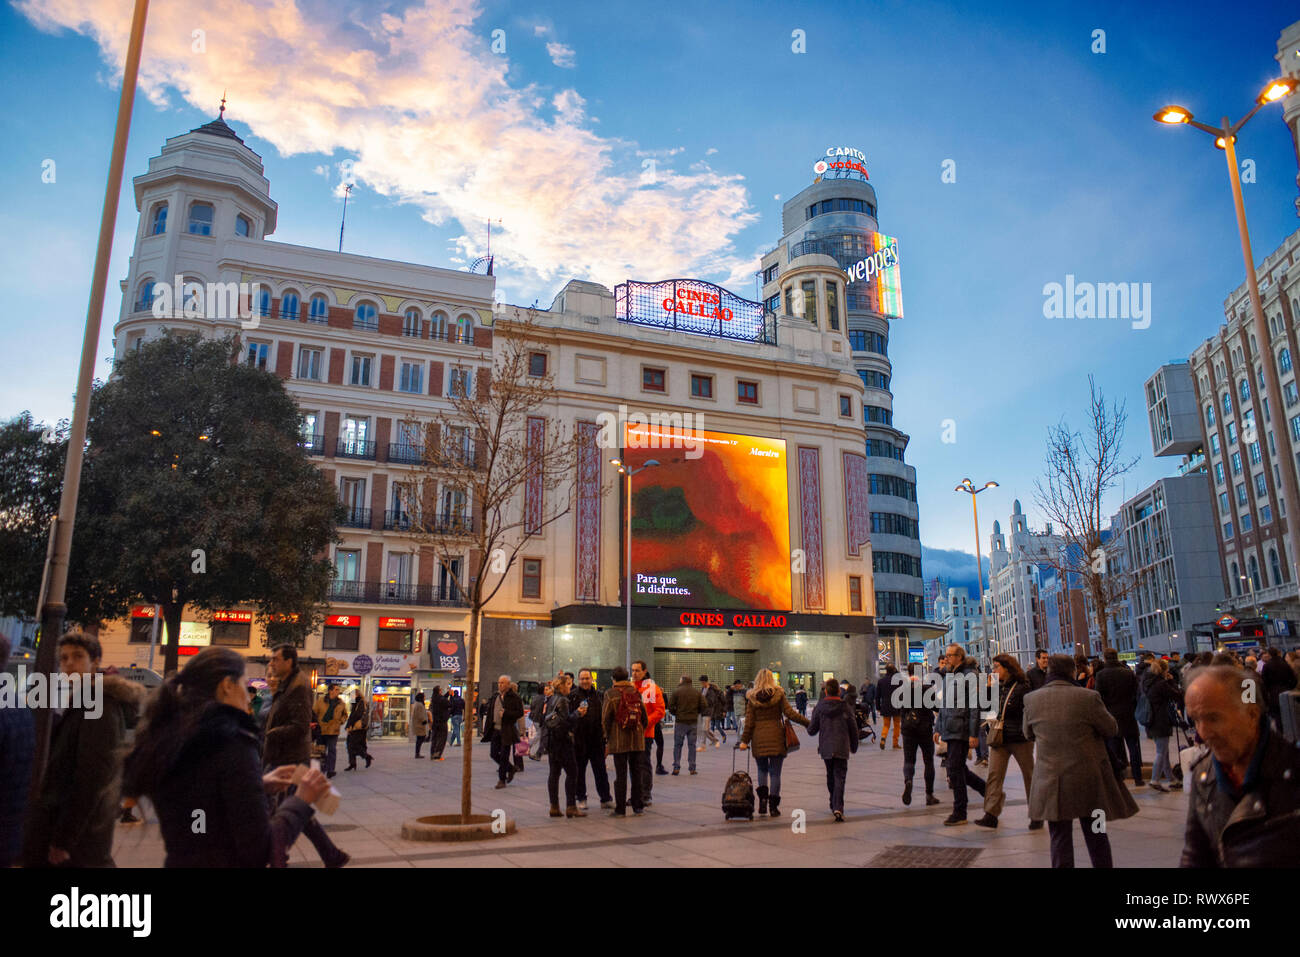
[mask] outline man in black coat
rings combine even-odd
[[[1095,674],[1094,688],[1101,697],[1108,711],[1116,720],[1119,733],[1105,741],[1117,779],[1122,780],[1126,747],[1128,756],[1128,767],[1132,770],[1135,787],[1143,787],[1140,731],[1135,715],[1138,696],[1138,678],[1128,666],[1120,662],[1116,649],[1106,648],[1103,654],[1105,666]]]
[[[448,723],[451,712],[451,707],[448,695],[442,692],[440,686],[433,686],[429,707],[431,727],[430,760],[442,760],[447,741]]]
[[[509,675],[501,675],[498,679],[498,690],[489,701],[486,710],[484,739],[491,742],[491,755],[498,763],[499,779],[495,789],[503,789],[516,773],[513,761],[514,746],[518,740],[517,722],[524,716],[524,705],[519,695],[512,687],[512,680]]]
[[[575,749],[577,773],[576,778],[576,797],[578,809],[585,811],[587,807],[587,782],[586,769],[589,764],[602,808],[613,808],[613,802],[605,762],[605,739],[602,724],[604,697],[595,687],[590,670],[585,668],[580,670],[577,684],[569,695],[570,711],[579,715],[582,703],[587,702],[586,713],[577,721],[572,733]]]
[[[1042,687],[1047,682],[1047,668],[1049,657],[1048,652],[1042,648],[1037,648],[1035,652],[1035,664],[1026,670],[1026,675],[1029,681],[1031,692]]]

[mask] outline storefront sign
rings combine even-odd
[[[466,672],[466,656],[463,641],[463,632],[430,632],[432,642],[430,649],[432,670],[449,673],[453,676],[463,676]]]
[[[368,655],[357,655],[352,658],[351,668],[357,675],[365,675],[370,673],[374,664]],[[341,617],[349,617],[347,616],[338,616]]]
[[[193,647],[207,646],[211,644],[211,630],[209,625],[205,623],[189,622],[182,621],[180,635],[180,646],[183,648],[188,646]],[[182,650],[182,654],[187,653]]]
[[[414,626],[414,618],[408,618],[380,617],[378,627],[382,629],[411,630]]]
[[[683,287],[677,291],[678,299],[664,298],[661,305],[666,312],[677,311],[681,313],[726,321],[732,321],[734,313],[731,308],[722,307],[720,294]]]
[[[688,627],[775,628],[785,628],[787,623],[787,616],[782,614],[748,613],[694,612],[682,612],[679,617],[681,624]]]
[[[156,606],[137,606],[132,608],[131,614],[132,618],[144,618],[151,619],[155,617]]]
[[[360,623],[360,617],[353,615],[333,615],[327,617],[325,623],[327,626],[338,627],[359,627]]]
[[[221,610],[212,612],[212,622],[230,622],[251,624],[255,614],[251,611],[238,611]]]

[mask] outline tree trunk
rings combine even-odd
[[[477,706],[479,694],[479,630],[480,606],[476,601],[471,610],[470,630],[466,645],[467,667],[468,676],[465,717],[462,726],[463,735],[461,801],[461,824],[467,824],[471,813],[472,743],[477,731]],[[473,721],[473,732],[465,731]]]
[[[182,615],[184,606],[184,602],[169,602],[162,604],[163,616],[166,628],[167,641],[164,647],[164,656],[163,673],[164,677],[170,677],[178,671],[178,650]]]

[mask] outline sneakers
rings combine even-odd
[[[964,815],[959,817],[955,812],[943,821],[944,826],[959,826],[967,823],[967,819]]]
[[[902,800],[905,806],[910,806],[911,802],[913,785],[911,780],[907,780],[904,789],[902,796]]]
[[[998,827],[998,818],[987,812],[979,819],[975,822],[976,826],[994,829]]]
[[[695,775],[698,773],[696,769],[690,769],[689,772],[690,775]]]
[[[934,806],[941,803],[937,797],[932,792],[928,792],[926,796],[926,806]]]

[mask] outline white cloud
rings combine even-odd
[[[708,148],[705,153],[706,156],[713,155],[719,151],[715,148]]]
[[[571,89],[549,100],[536,90],[510,87],[507,61],[489,51],[476,0],[439,0],[377,17],[362,30],[337,0],[206,0],[202,19],[207,23],[207,54],[194,56],[189,45],[196,14],[186,5],[154,4],[140,77],[140,91],[159,105],[179,97],[195,108],[210,112],[228,86],[228,120],[287,155],[355,156],[353,172],[359,188],[415,207],[435,226],[455,219],[468,235],[455,245],[463,258],[476,258],[486,246],[484,210],[504,221],[491,237],[500,273],[513,274],[513,288],[547,289],[575,276],[611,285],[632,274],[640,276],[726,275],[755,267],[755,257],[736,254],[734,236],[757,220],[742,175],[711,170],[681,173],[659,166],[654,187],[640,187],[641,163],[633,154],[639,144],[596,134],[583,120],[584,99]],[[95,38],[107,65],[124,61],[129,25],[117,0],[18,0],[19,10],[46,29],[66,28]]]
[[[555,66],[565,68],[573,68],[575,64],[575,49],[557,41],[553,41],[546,44],[547,52]]]
[[[313,167],[313,173],[317,175],[328,177],[330,172],[329,167],[323,164]]]

